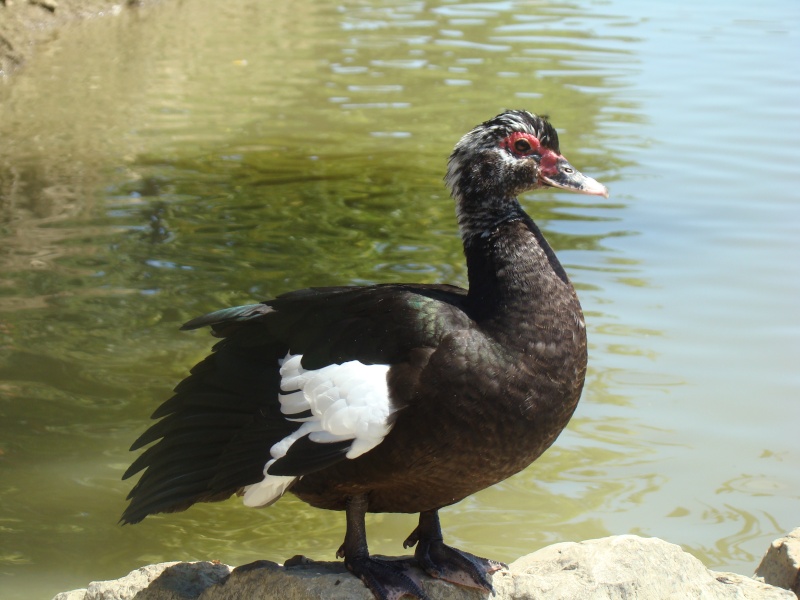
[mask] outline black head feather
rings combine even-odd
[[[463,136],[456,146],[451,157],[472,153],[496,148],[500,141],[515,132],[529,133],[537,137],[542,145],[560,154],[558,135],[555,129],[544,116],[538,116],[523,110],[508,110],[482,123]]]

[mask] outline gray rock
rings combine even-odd
[[[677,546],[656,538],[645,538],[629,535],[624,535],[575,543],[563,543],[553,545],[519,559],[510,565],[516,585],[516,594],[508,597],[515,599],[580,600],[686,600],[691,599],[796,600],[788,591],[736,574],[710,571],[700,561]]]
[[[710,571],[698,560],[677,546],[658,539],[626,535],[581,542],[556,544],[521,558],[492,576],[498,600],[797,600],[792,592],[744,576]],[[127,600],[135,596],[136,600],[235,600],[372,600],[372,596],[358,580],[346,571],[341,562],[317,562],[295,556],[283,566],[267,561],[261,561],[233,569],[225,565],[204,562],[192,563],[166,563],[144,567],[115,582],[95,582],[86,589],[57,595],[54,600]],[[418,573],[421,584],[432,600],[477,600],[490,595],[459,587]]]
[[[784,537],[775,540],[767,551],[756,571],[754,578],[772,585],[791,590],[800,598],[800,528],[797,528]]]
[[[233,568],[222,564],[204,561],[187,563],[171,562],[148,565],[140,568],[117,580],[91,582],[87,588],[57,594],[53,600],[133,600],[195,600],[208,588],[224,580],[230,573]]]

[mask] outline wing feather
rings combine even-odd
[[[392,426],[393,412],[402,408],[405,396],[387,391],[388,409],[371,398],[367,388],[357,392],[359,381],[336,382],[333,389],[347,389],[351,399],[340,405],[324,378],[314,386],[316,408],[303,399],[284,403],[297,389],[281,389],[280,361],[289,353],[303,355],[299,367],[308,372],[342,364],[381,365],[403,371],[411,361],[428,356],[448,331],[471,326],[464,290],[451,286],[382,285],[366,287],[311,288],[285,294],[267,302],[218,310],[185,323],[183,330],[209,326],[220,339],[209,356],[197,364],[175,390],[175,395],[157,408],[152,417],[158,420],[133,443],[133,450],[150,445],[125,472],[124,478],[144,471],[130,495],[131,501],[121,520],[135,523],[151,513],[183,510],[195,502],[220,500],[274,476],[274,491],[280,496],[295,478],[367,452],[382,440]],[[286,439],[292,440],[278,457],[270,450]]]

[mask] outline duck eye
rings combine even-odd
[[[532,147],[529,141],[523,138],[521,138],[515,141],[514,146],[515,151],[521,154],[525,154],[531,151]]]

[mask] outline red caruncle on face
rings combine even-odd
[[[542,146],[538,138],[529,133],[521,132],[514,132],[506,137],[500,142],[500,146],[513,155],[520,158],[535,155],[540,157],[539,163],[541,172],[546,175],[557,173],[557,164],[562,155],[546,147]]]

